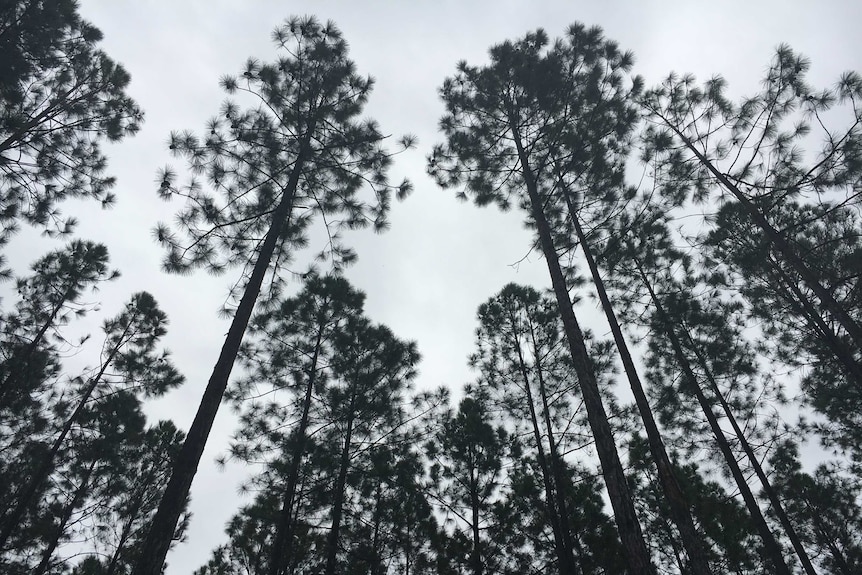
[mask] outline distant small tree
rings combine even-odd
[[[327,387],[324,402],[329,406],[331,426],[327,433],[329,444],[338,447],[335,480],[330,492],[330,527],[324,552],[324,575],[335,575],[343,570],[339,567],[340,535],[347,497],[348,475],[355,466],[357,454],[368,451],[381,442],[402,424],[403,416],[401,405],[402,395],[416,374],[415,364],[420,360],[415,343],[400,340],[385,326],[374,325],[364,318],[355,318],[348,322],[335,339],[336,361],[333,366],[333,384]]]
[[[473,575],[481,575],[487,571],[486,567],[492,560],[492,552],[485,549],[485,536],[491,515],[490,510],[500,482],[507,435],[502,427],[496,427],[489,422],[490,415],[484,401],[468,396],[463,399],[455,413],[445,413],[435,436],[426,444],[426,453],[431,463],[430,472],[436,501],[440,503],[444,513],[457,517],[468,530],[471,541],[469,565]]]
[[[298,487],[304,460],[313,446],[311,437],[326,422],[321,420],[320,394],[329,382],[334,355],[333,340],[349,319],[362,315],[364,294],[354,289],[345,278],[334,276],[311,276],[306,279],[303,289],[294,297],[270,303],[267,308],[254,316],[250,329],[251,341],[244,345],[239,356],[248,369],[248,376],[241,379],[227,391],[240,410],[240,426],[231,449],[231,455],[243,461],[272,463],[274,468],[278,460],[284,460],[281,512],[276,526],[269,564],[273,566],[289,564],[293,549]],[[295,425],[286,425],[285,421],[295,421]]]

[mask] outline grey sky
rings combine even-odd
[[[152,239],[151,229],[158,220],[169,221],[180,205],[161,202],[156,195],[155,170],[170,162],[182,171],[185,166],[169,157],[165,143],[171,130],[189,129],[198,132],[224,99],[217,78],[238,72],[248,56],[270,61],[277,54],[269,39],[271,30],[290,14],[312,14],[335,21],[348,41],[359,72],[375,76],[377,83],[366,110],[387,134],[416,133],[420,145],[396,159],[393,178],[409,177],[416,187],[411,198],[392,207],[390,232],[377,236],[365,231],[347,236],[360,258],[346,275],[367,294],[367,312],[374,320],[388,325],[401,337],[417,340],[422,354],[418,387],[460,386],[471,378],[465,358],[472,349],[476,307],[510,281],[547,286],[545,263],[534,254],[516,268],[510,265],[526,256],[531,238],[521,225],[522,215],[459,203],[424,175],[425,155],[440,138],[435,130],[443,109],[436,90],[461,59],[480,65],[491,45],[542,26],[554,38],[575,20],[604,28],[605,34],[636,54],[635,69],[651,86],[672,71],[696,73],[700,79],[721,72],[735,95],[754,91],[776,45],[785,42],[812,59],[811,83],[830,86],[844,69],[862,69],[862,3],[850,0],[827,2],[749,1],[715,2],[672,1],[542,2],[296,1],[290,2],[82,0],[81,14],[104,32],[103,49],[133,75],[130,92],[147,114],[139,135],[110,148],[109,172],[117,176],[117,206],[107,214],[76,201],[63,205],[63,212],[80,218],[77,236],[106,243],[123,277],[99,294],[105,314],[114,314],[133,291],[150,290],[172,321],[167,343],[188,380],[184,387],[147,408],[152,417],[172,418],[184,430],[190,423],[228,325],[216,315],[235,273],[213,278],[202,272],[189,276],[168,276],[160,271],[161,253]],[[223,407],[191,492],[193,517],[187,543],[179,546],[168,556],[170,575],[189,573],[207,560],[211,549],[224,541],[224,523],[245,500],[236,494],[242,470],[217,471],[213,463],[230,436],[231,418]],[[22,232],[9,246],[10,261],[18,272],[56,243]],[[95,363],[92,354],[80,361]]]

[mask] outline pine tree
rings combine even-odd
[[[398,340],[388,328],[371,324],[363,318],[352,318],[335,339],[336,362],[333,366],[334,385],[328,387],[325,400],[331,412],[330,419],[335,424],[331,429],[331,445],[338,445],[336,478],[331,490],[330,528],[324,553],[325,560],[324,575],[335,575],[339,570],[340,532],[344,516],[348,476],[357,464],[354,460],[358,451],[366,451],[386,438],[404,420],[400,411],[400,395],[416,373],[414,367],[419,358],[414,343]]]
[[[486,549],[487,536],[483,536],[483,531],[487,531],[493,499],[501,478],[506,433],[502,427],[494,427],[489,421],[490,415],[487,407],[482,400],[468,396],[462,399],[456,413],[444,413],[436,434],[427,444],[426,453],[431,463],[430,474],[434,487],[434,500],[440,503],[445,514],[453,514],[469,532],[469,567],[472,575],[481,575],[486,572],[486,565],[492,561],[492,553]]]
[[[716,272],[711,279],[718,287],[738,290],[746,298],[750,315],[762,325],[769,346],[763,349],[772,358],[802,373],[801,387],[810,405],[829,419],[817,428],[829,443],[852,452],[861,450],[857,404],[862,392],[862,362],[848,337],[835,328],[828,315],[811,303],[813,299],[805,285],[768,247],[761,232],[731,205],[719,211],[715,229],[706,237],[705,248]],[[858,231],[859,221],[852,208],[824,203],[815,207],[789,201],[772,209],[772,217],[799,248],[803,257],[822,278],[840,303],[851,310],[860,309],[858,284],[860,244]]]
[[[837,196],[837,204],[855,204],[862,145],[859,125],[862,118],[858,101],[862,96],[862,78],[855,72],[844,73],[834,89],[817,92],[806,84],[805,76],[810,64],[785,45],[779,47],[767,73],[762,91],[736,106],[726,98],[726,82],[718,76],[699,88],[691,76],[671,76],[660,86],[648,92],[641,102],[655,124],[646,134],[651,147],[647,154],[673,165],[668,169],[682,180],[672,195],[680,203],[691,193],[695,200],[707,200],[715,187],[723,194],[729,194],[738,205],[738,209],[763,235],[763,239],[775,255],[812,294],[811,306],[821,306],[853,344],[845,353],[857,353],[862,346],[862,330],[856,312],[841,303],[819,273],[803,258],[801,249],[774,218],[774,210],[789,200],[801,198],[814,204]],[[810,134],[812,125],[822,126],[825,146],[810,162],[806,162],[798,142]],[[849,127],[837,130],[827,129],[823,117],[842,103],[849,111]]]
[[[140,551],[147,528],[157,507],[162,492],[168,480],[171,467],[179,452],[184,436],[170,421],[159,421],[122,446],[118,460],[118,471],[109,483],[106,498],[96,510],[97,524],[97,539],[104,547],[107,556],[103,559],[105,575],[116,575],[130,571]],[[182,519],[173,538],[178,541],[182,537],[187,521]]]
[[[826,572],[847,575],[857,572],[862,568],[862,508],[859,504],[859,485],[841,475],[834,466],[822,464],[811,474],[805,473],[801,468],[797,446],[787,440],[781,444],[770,457],[774,476],[775,489],[780,495],[793,522],[800,527],[800,533],[806,545],[816,551],[811,555],[820,557],[821,566]]]
[[[751,533],[755,530],[746,509],[717,482],[708,480],[695,463],[681,464],[675,460],[675,475],[679,478],[681,486],[693,503],[693,513],[709,547],[709,558],[713,571],[721,573],[751,573],[763,569],[757,537]],[[634,488],[647,535],[660,557],[659,562],[667,571],[685,573],[686,569],[682,546],[668,520],[669,512],[665,498],[660,490],[646,442],[640,437],[634,436],[629,443],[629,460],[637,473],[633,475]]]
[[[274,452],[287,459],[280,518],[277,525],[269,565],[275,575],[289,564],[293,545],[293,517],[295,513],[296,493],[304,458],[309,450],[309,437],[318,430],[321,416],[319,401],[321,391],[329,382],[331,365],[334,360],[333,340],[349,318],[362,314],[364,295],[357,291],[343,278],[335,276],[312,276],[307,278],[301,291],[294,297],[270,303],[268,308],[255,315],[250,328],[252,339],[241,351],[241,357],[250,374],[229,390],[229,395],[242,411],[241,422],[232,450],[234,456],[245,461],[261,461]],[[294,426],[286,426],[284,421],[297,421]],[[263,391],[271,386],[273,394]],[[266,397],[267,401],[258,401],[258,397]]]
[[[160,192],[165,197],[176,195],[187,198],[186,208],[179,215],[179,234],[161,225],[156,232],[160,242],[167,247],[166,269],[179,272],[201,266],[215,272],[237,264],[244,270],[238,283],[243,292],[216,365],[151,529],[136,575],[156,575],[161,569],[171,536],[190,487],[253,309],[268,273],[277,285],[293,249],[306,243],[303,231],[318,213],[332,226],[326,251],[342,264],[353,260],[353,253],[338,242],[338,227],[357,228],[371,224],[383,230],[392,188],[385,179],[391,156],[381,147],[384,138],[373,121],[357,121],[372,85],[371,79],[359,77],[347,55],[347,45],[333,23],[321,24],[313,18],[294,18],[277,28],[272,38],[285,55],[273,64],[261,64],[252,58],[239,78],[224,77],[221,84],[230,93],[240,93],[260,102],[257,107],[242,111],[236,103],[228,102],[208,126],[208,133],[202,140],[189,133],[172,134],[170,148],[187,159],[193,172],[203,174],[213,191],[204,191],[196,180],[179,189],[170,170],[163,171]],[[363,188],[372,192],[370,203],[356,196]],[[410,189],[406,183],[398,188],[400,198]]]
[[[576,572],[576,535],[572,533],[569,503],[565,497],[565,480],[562,454],[565,444],[555,428],[574,417],[568,398],[572,387],[570,368],[561,345],[559,319],[555,302],[531,288],[510,284],[478,309],[480,326],[477,330],[477,351],[470,358],[471,364],[479,370],[482,390],[516,422],[525,426],[531,439],[530,450],[539,466],[538,474],[544,486],[546,509],[556,547],[557,567],[561,574]]]
[[[567,39],[546,55],[548,40],[543,30],[527,35],[522,41],[503,43],[491,49],[491,64],[480,69],[461,62],[456,77],[445,80],[441,93],[448,110],[440,124],[447,143],[436,146],[429,162],[429,171],[441,186],[461,188],[460,196],[466,199],[468,192],[479,206],[494,202],[506,209],[513,199],[528,211],[530,224],[537,230],[539,245],[546,260],[597,448],[623,546],[632,573],[651,573],[650,559],[641,531],[584,341],[584,337],[573,310],[566,280],[559,262],[554,230],[560,228],[560,209],[553,197],[555,179],[551,169],[550,152],[559,143],[554,129],[550,129],[556,116],[553,88],[573,72],[564,66],[566,51],[593,53],[616,53],[618,49],[594,30],[584,34],[581,27],[573,26]],[[624,124],[614,124],[606,132],[614,133],[631,129]],[[626,70],[632,57],[625,53],[619,65]],[[574,107],[592,103],[586,100],[569,103]],[[584,165],[590,165],[590,154],[581,159]],[[587,123],[570,118],[579,127]],[[587,94],[593,98],[600,98],[601,94]]]
[[[42,382],[40,377],[49,363],[56,339],[63,341],[57,330],[74,316],[80,317],[88,312],[88,306],[79,300],[87,291],[97,289],[100,283],[116,279],[120,273],[109,268],[107,248],[103,244],[74,240],[65,248],[49,252],[32,265],[33,275],[16,281],[19,298],[15,312],[3,318],[6,327],[3,333],[0,368],[0,414],[5,410],[22,417],[27,410],[24,405]]]
[[[616,240],[608,250],[609,266],[614,267],[636,299],[642,290],[646,292],[648,325],[652,333],[647,360],[660,389],[658,406],[668,422],[683,429],[693,439],[699,436],[700,418],[692,422],[685,419],[693,404],[685,400],[694,397],[744,501],[762,541],[769,561],[777,572],[789,573],[780,545],[765,519],[745,475],[713,409],[718,404],[733,429],[736,438],[764,485],[768,485],[759,463],[738,423],[735,411],[728,403],[715,375],[723,373],[737,382],[731,387],[744,390],[746,386],[738,383],[738,378],[756,375],[755,360],[750,348],[746,350],[740,329],[728,324],[728,312],[732,307],[720,301],[716,294],[711,293],[707,303],[701,304],[694,294],[700,282],[692,269],[692,258],[682,254],[672,247],[672,239],[658,206],[648,206],[640,210],[642,221],[621,221]],[[706,330],[701,339],[695,339],[692,330],[697,326]],[[792,527],[785,523],[785,528],[793,540]],[[805,557],[804,549],[797,547],[797,553]],[[674,278],[674,270],[678,272],[682,279]],[[682,382],[674,384],[680,372]],[[773,505],[780,508],[780,502],[773,500]],[[671,382],[670,388],[660,382]],[[719,311],[704,311],[711,307]],[[742,403],[751,407],[751,401]]]

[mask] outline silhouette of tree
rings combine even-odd
[[[206,192],[194,178],[187,186],[177,187],[170,169],[161,174],[160,195],[185,197],[186,206],[178,216],[179,233],[160,225],[155,234],[167,249],[166,270],[180,272],[202,266],[215,273],[238,264],[244,271],[236,286],[243,291],[222,349],[157,514],[135,575],[154,575],[160,572],[169,542],[193,478],[256,301],[269,273],[276,288],[292,251],[308,242],[303,231],[317,214],[325,221],[330,240],[324,250],[340,264],[349,263],[355,255],[339,243],[338,229],[374,225],[375,229],[385,228],[392,187],[385,179],[391,156],[381,147],[384,138],[373,121],[357,121],[372,85],[371,79],[359,77],[347,55],[347,45],[333,23],[323,25],[313,18],[292,18],[274,31],[273,38],[284,56],[271,65],[249,60],[240,78],[225,77],[220,84],[230,93],[241,93],[258,104],[244,111],[232,101],[225,104],[219,116],[211,121],[203,141],[189,133],[172,134],[170,146],[176,154],[186,158],[194,174],[202,174],[213,190]],[[397,188],[400,198],[410,190],[406,182]],[[362,189],[370,191],[370,202],[357,197]],[[407,137],[401,142],[406,148],[412,142]]]
[[[515,42],[506,42],[491,48],[491,64],[480,69],[461,62],[455,77],[446,80],[441,92],[448,111],[440,123],[447,142],[435,147],[427,168],[441,186],[462,188],[459,197],[466,198],[470,193],[478,205],[496,204],[507,209],[513,200],[528,211],[530,224],[537,230],[539,245],[548,265],[554,290],[597,448],[623,546],[632,573],[652,573],[648,551],[643,538],[579,324],[573,310],[567,282],[559,262],[554,230],[564,226],[554,188],[556,181],[552,168],[551,150],[561,144],[553,123],[558,116],[554,107],[563,103],[556,100],[554,88],[570,78],[575,70],[566,67],[572,54],[605,54],[621,72],[630,68],[631,55],[619,53],[616,45],[605,40],[597,29],[589,30],[574,24],[565,39],[547,51],[548,38],[541,30]],[[583,128],[585,141],[601,141],[604,137],[588,131],[589,126],[601,124],[587,121],[588,115],[568,119],[577,126],[566,128],[575,132]],[[630,118],[604,127],[608,138],[617,139],[632,127]],[[585,94],[585,98],[569,105],[600,109],[601,94]],[[568,169],[592,167],[590,154],[585,154],[580,163],[572,161]]]

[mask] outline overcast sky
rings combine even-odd
[[[155,170],[167,163],[184,168],[167,153],[166,142],[170,130],[190,129],[199,132],[225,97],[217,85],[220,75],[238,73],[248,56],[271,61],[277,52],[269,40],[272,29],[290,15],[311,14],[334,21],[344,34],[359,72],[372,75],[377,81],[366,110],[387,134],[413,133],[419,137],[419,147],[396,158],[392,179],[408,176],[416,186],[413,195],[391,210],[391,230],[381,235],[355,231],[347,239],[359,254],[359,262],[347,272],[349,279],[367,294],[366,312],[373,320],[389,325],[400,337],[416,340],[423,356],[417,387],[460,386],[471,378],[465,359],[472,349],[476,307],[509,282],[548,286],[546,264],[534,254],[518,266],[512,266],[527,254],[531,240],[521,223],[524,215],[458,203],[451,191],[442,191],[424,174],[425,155],[438,140],[437,122],[443,110],[436,90],[461,59],[481,65],[491,45],[540,27],[556,38],[574,21],[603,27],[607,36],[636,54],[635,71],[644,76],[649,87],[672,71],[692,72],[702,79],[719,73],[726,77],[734,94],[754,92],[776,45],[786,43],[812,59],[811,83],[830,87],[844,69],[862,70],[862,3],[852,0],[825,2],[757,1],[707,2],[655,0],[651,2],[381,1],[158,1],[82,0],[81,14],[104,32],[103,49],[133,75],[129,91],[147,114],[141,133],[109,149],[109,172],[117,176],[117,206],[105,213],[77,201],[64,204],[63,211],[80,219],[77,236],[105,243],[123,276],[100,293],[104,313],[114,315],[134,291],[151,291],[172,320],[166,342],[187,379],[186,386],[147,407],[151,417],[171,418],[184,430],[190,424],[228,326],[217,315],[232,278],[197,273],[191,276],[168,276],[160,270],[161,253],[150,234],[156,221],[169,221],[181,204],[164,203],[156,197]],[[188,574],[208,559],[211,549],[224,542],[224,523],[245,500],[236,493],[242,469],[217,470],[212,460],[223,451],[233,426],[228,408],[222,408],[192,489],[192,521],[187,541],[170,553],[168,575]],[[10,261],[18,273],[56,243],[22,232],[9,246]],[[583,323],[603,334],[590,308]]]

